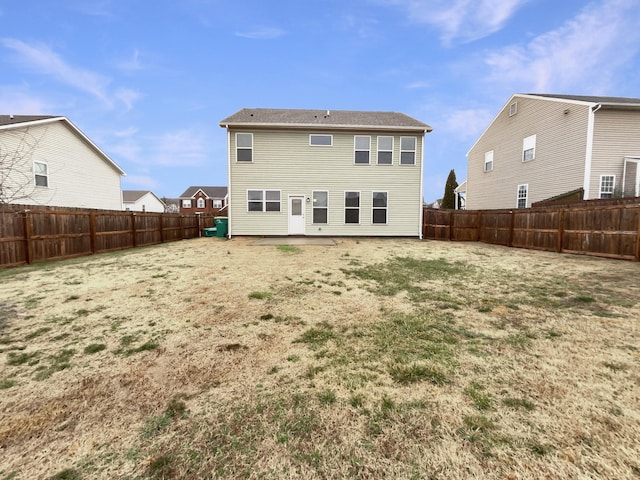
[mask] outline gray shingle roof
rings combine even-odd
[[[0,126],[15,124],[40,120],[44,120],[53,118],[57,118],[54,116],[46,116],[24,115],[0,115]]]
[[[603,96],[587,96],[573,95],[551,94],[526,94],[529,95],[542,97],[580,101],[591,103],[613,104],[630,105],[640,105],[640,98],[619,97]]]
[[[393,112],[353,111],[341,110],[318,110],[284,109],[245,108],[219,122],[221,127],[234,126],[292,127],[317,128],[329,128],[390,129],[408,130],[428,132],[432,130],[430,126],[403,113]]]
[[[147,190],[123,190],[122,193],[124,202],[134,202],[136,201],[145,195],[146,194],[151,192]]]
[[[209,198],[219,199],[223,199],[227,194],[228,190],[226,186],[190,186],[179,198],[191,198],[195,195],[198,190],[202,190]]]

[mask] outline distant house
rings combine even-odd
[[[432,130],[429,125],[401,113],[385,112],[268,109],[243,109],[220,122],[221,127],[226,128],[228,137],[229,207],[229,235],[386,236],[421,236],[423,152],[424,134]]]
[[[180,203],[180,213],[208,213],[215,212],[227,205],[227,198],[228,189],[224,186],[191,186],[179,197]]]
[[[123,210],[142,212],[147,212],[164,213],[166,209],[165,203],[152,192],[147,190],[122,190],[123,200]]]
[[[526,208],[537,202],[582,189],[583,199],[608,198],[615,196],[640,196],[640,98],[531,94],[517,94],[512,96],[467,154],[468,166],[466,209]]]
[[[28,116],[0,115],[0,203],[6,203],[122,210],[121,177],[126,174],[114,161],[64,116]]]

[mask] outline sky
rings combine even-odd
[[[468,150],[514,93],[546,93],[640,97],[640,0],[179,0],[0,0],[0,114],[66,116],[128,174],[122,180],[123,190],[151,190],[160,197],[177,197],[191,185],[227,185],[226,132],[218,122],[242,108],[300,108],[304,109],[390,111],[403,112],[434,127],[425,140],[424,201],[431,202],[443,196],[447,175],[454,168],[458,184],[466,178]]]

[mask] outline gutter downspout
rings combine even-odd
[[[227,159],[228,179],[227,186],[228,190],[227,195],[227,216],[228,230],[227,234],[229,239],[233,238],[232,237],[232,217],[231,213],[232,199],[231,167],[231,164],[230,137],[231,139],[229,127],[230,126],[226,125],[227,135]]]
[[[424,163],[425,163],[424,153],[426,134],[428,132],[424,131],[422,137],[421,159],[420,184],[420,197],[419,206],[420,210],[419,219],[419,239],[422,240],[423,238],[423,218],[424,214],[423,185]]]
[[[586,200],[590,198],[590,188],[591,172],[593,152],[593,142],[595,118],[595,114],[602,106],[602,104],[598,104],[589,109],[588,126],[586,144],[584,177],[583,180],[583,188],[584,192],[583,196],[583,200]]]

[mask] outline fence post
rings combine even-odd
[[[449,213],[449,241],[452,241],[453,239],[453,234],[454,216],[453,211],[452,209]]]
[[[636,245],[636,250],[635,259],[636,261],[640,261],[640,206],[636,207],[638,211],[637,214],[637,220],[638,224],[637,228]]]
[[[96,254],[96,231],[95,218],[95,214],[94,212],[90,212],[89,217],[90,239],[90,249],[92,254]]]
[[[165,242],[164,233],[164,223],[163,221],[164,217],[164,213],[160,213],[159,215],[159,219],[160,239],[160,243],[164,243]]]
[[[180,215],[180,226],[181,240],[184,240],[185,236],[184,226],[184,222],[183,220],[184,216],[182,215]]]
[[[515,220],[515,214],[513,210],[510,210],[510,223],[509,232],[508,243],[508,247],[512,247],[513,245],[514,230]],[[527,218],[527,223],[529,219],[530,218]]]
[[[478,219],[476,241],[480,241],[481,237],[482,225],[482,210],[478,210]]]
[[[198,239],[201,235],[201,213],[200,215],[198,211],[196,214],[197,222]]]
[[[558,231],[557,248],[556,246],[557,253],[562,253],[563,249],[564,226],[564,223],[565,209],[560,209],[559,215],[558,226]]]
[[[25,210],[23,218],[23,225],[25,241],[25,260],[27,264],[31,264],[33,260],[33,254],[31,237],[32,235],[32,231],[29,210]]]
[[[136,221],[136,216],[135,212],[132,212],[131,215],[132,228],[133,240],[133,248],[137,248],[137,240]]]

